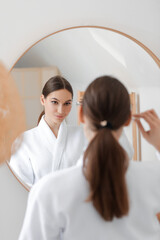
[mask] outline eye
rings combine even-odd
[[[50,102],[56,105],[59,103],[56,101],[52,101]]]
[[[63,105],[67,106],[71,105],[71,102],[67,102]]]

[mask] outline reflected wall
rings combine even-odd
[[[76,107],[77,93],[79,91],[84,91],[89,83],[97,77],[107,74],[116,77],[124,83],[128,89],[129,92],[135,92],[138,97],[136,100],[137,111],[142,111],[154,107],[160,116],[160,110],[158,104],[160,85],[159,79],[160,75],[160,70],[158,65],[153,58],[152,54],[148,54],[143,48],[134,41],[122,34],[111,30],[91,27],[92,28],[77,28],[63,31],[49,36],[40,41],[22,56],[13,68],[12,73],[16,81],[20,91],[27,91],[32,89],[34,94],[26,96],[22,96],[25,105],[28,122],[28,129],[36,126],[37,117],[42,110],[39,99],[43,85],[52,75],[60,74],[66,78],[72,85],[74,90],[73,108],[71,113],[67,120],[68,124],[77,125],[77,111]],[[137,140],[140,147],[139,150],[139,159],[145,160],[156,159],[154,149],[150,146],[139,136],[137,131]],[[19,72],[30,71],[34,72],[37,68],[39,72],[39,79],[35,80],[35,78],[27,73],[27,87],[21,82],[25,80],[23,75],[22,79],[17,77],[17,74],[25,75]],[[126,128],[125,132],[132,144],[132,128]],[[44,69],[48,69],[46,74],[43,73]],[[33,97],[35,100],[35,106],[33,103]],[[26,100],[27,96],[31,100]],[[29,108],[32,104],[33,109]],[[37,81],[37,89],[35,84]],[[51,70],[56,69],[56,71]]]

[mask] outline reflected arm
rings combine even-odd
[[[22,142],[20,146],[11,156],[10,162],[10,166],[13,170],[17,176],[21,180],[30,187],[34,184],[34,179],[35,179],[33,170],[31,162],[27,152],[27,149],[24,142]],[[19,137],[15,142],[14,144],[16,144],[17,141],[19,141]]]

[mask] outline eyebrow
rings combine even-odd
[[[51,98],[51,100],[55,100],[59,102],[61,101],[56,98]],[[68,100],[64,101],[66,102],[72,102],[72,100],[70,99]]]

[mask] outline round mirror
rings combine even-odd
[[[15,80],[24,104],[26,112],[27,124],[28,129],[36,127],[38,118],[43,109],[40,103],[40,99],[42,88],[48,79],[56,75],[60,75],[66,78],[72,85],[74,92],[74,96],[72,106],[72,110],[70,114],[67,118],[67,124],[74,125],[78,124],[76,103],[78,96],[78,92],[83,92],[86,88],[88,84],[98,76],[107,74],[116,77],[126,85],[130,94],[132,107],[133,112],[143,111],[154,107],[160,116],[159,102],[160,78],[160,65],[156,56],[133,38],[114,30],[97,27],[76,27],[78,28],[66,29],[50,35],[38,42],[27,51],[17,62],[14,66],[11,72]],[[125,132],[130,142],[134,148],[134,160],[150,160],[156,158],[154,150],[141,137],[136,127],[133,122],[130,127],[126,127]],[[11,167],[15,175],[19,178],[18,172]],[[25,163],[24,168],[25,171]]]

